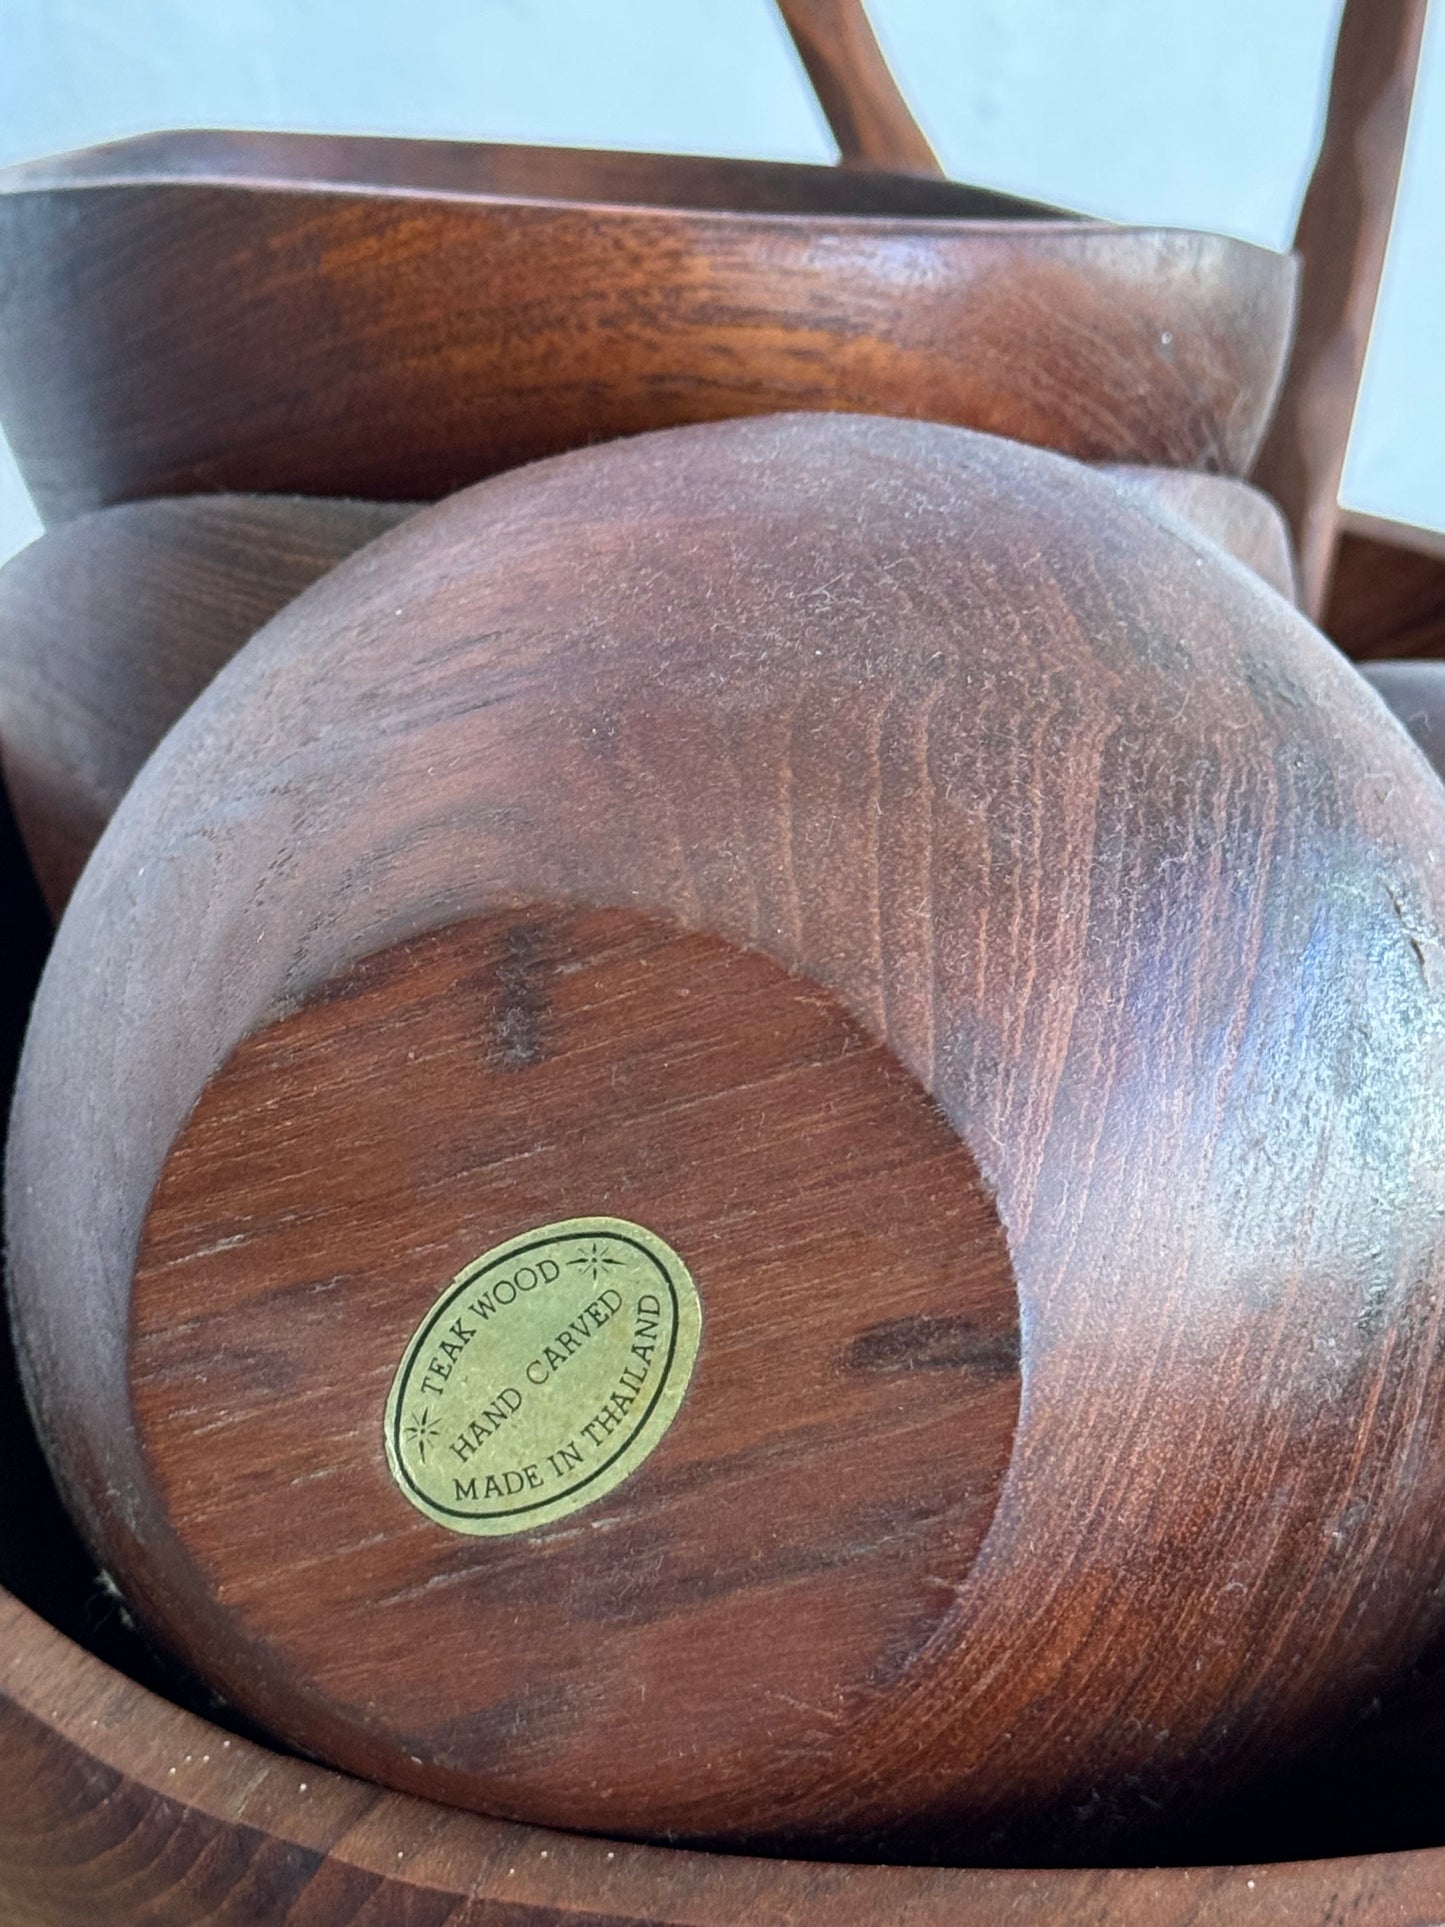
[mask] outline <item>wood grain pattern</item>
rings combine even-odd
[[[207,496],[118,505],[51,530],[0,570],[0,754],[33,863],[54,916],[59,916],[84,863],[124,791],[164,733],[254,631],[325,570],[412,512],[405,507],[296,498]],[[1291,593],[1291,557],[1283,519],[1267,498],[1236,479],[1118,466],[1108,471],[1160,512],[1179,518],[1253,567],[1283,593]]]
[[[40,996],[17,1101],[8,1186],[14,1300],[43,1435],[94,1541],[148,1615],[229,1693],[298,1743],[374,1769],[390,1746],[396,1783],[455,1795],[496,1702],[431,1723],[418,1765],[413,1712],[443,1655],[464,1682],[468,1655],[423,1637],[446,1586],[362,1625],[372,1549],[318,1559],[317,1594],[334,1604],[353,1558],[353,1635],[320,1661],[295,1592],[283,1611],[219,1585],[218,1539],[193,1545],[133,1421],[132,1262],[168,1152],[230,1054],[381,951],[525,909],[639,911],[811,980],[934,1098],[995,1197],[1021,1307],[1023,1402],[989,1534],[920,1646],[862,1689],[797,1709],[804,1730],[772,1757],[757,1706],[733,1708],[756,1773],[717,1799],[696,1770],[578,1796],[564,1769],[576,1725],[554,1723],[555,1817],[609,1829],[819,1844],[843,1838],[944,1857],[1107,1852],[1285,1754],[1389,1680],[1436,1631],[1444,1560],[1438,1295],[1445,1041],[1437,1000],[1444,793],[1348,666],[1278,597],[1070,462],[942,427],[807,416],[694,429],[565,457],[428,510],[322,579],[225,670],[150,763],[74,897]],[[305,1210],[309,1170],[357,1192],[357,1249],[391,1222],[356,1149],[389,1099],[383,1084],[350,1106],[358,1135],[301,1128],[291,1210]],[[259,1456],[239,1529],[267,1516],[271,1557],[312,1533],[299,1483]],[[253,1395],[283,1398],[304,1337],[258,1297]],[[337,1357],[337,1424],[381,1440],[367,1386],[396,1363],[383,1332],[374,1358]],[[408,1316],[431,1304],[458,1242],[439,1214],[440,1250],[416,1241]],[[707,1653],[644,1685],[691,1705]],[[619,1565],[618,1598],[643,1622],[653,1581]],[[312,1299],[319,1337],[352,1255]],[[486,1594],[485,1551],[454,1582]],[[245,1433],[222,1442],[241,1477]],[[370,1503],[349,1480],[336,1508]],[[839,1504],[820,1463],[818,1505]]]
[[[1298,223],[1294,246],[1303,263],[1298,334],[1280,402],[1254,474],[1261,487],[1283,505],[1300,555],[1303,607],[1317,620],[1326,604],[1339,530],[1339,491],[1394,210],[1426,11],[1426,0],[1345,0],[1336,46],[1323,139]]]
[[[882,54],[862,0],[777,0],[778,10],[795,45],[845,164],[940,176],[945,172],[909,109]]]
[[[337,1920],[557,1927],[558,1920],[729,1927],[740,1920],[791,1923],[791,1927],[941,1927],[1026,1919],[1037,1927],[1071,1927],[1083,1915],[1105,1927],[1287,1927],[1344,1917],[1362,1927],[1412,1927],[1445,1911],[1445,1853],[1393,1852],[1289,1866],[1263,1864],[1097,1872],[961,1871],[760,1861],[636,1847],[496,1823],[378,1790],[261,1747],[163,1701],[68,1641],[12,1598],[0,1594],[0,1908],[13,1927],[90,1927],[98,1917],[119,1927],[191,1927],[198,1918],[236,1927],[298,1927]],[[1362,1793],[1370,1791],[1391,1826],[1414,1798],[1423,1840],[1440,1810],[1430,1795],[1435,1701],[1411,1682],[1408,1728],[1392,1723],[1369,1751],[1357,1743],[1331,1789],[1307,1781],[1304,1797],[1329,1830],[1302,1838],[1256,1807],[1259,1843],[1297,1841],[1306,1853],[1357,1839]],[[4,1095],[43,937],[43,921],[0,797],[0,892],[8,941],[0,952],[0,1032],[5,1038]],[[0,1388],[6,1444],[4,1557],[31,1551],[28,1587],[48,1591],[59,1532],[51,1519],[17,1520],[15,1481],[30,1475],[6,1399]],[[86,1619],[57,1596],[66,1618]]]
[[[1324,622],[1325,630],[1345,653],[1359,660],[1445,656],[1445,535],[1359,516],[1349,516],[1342,534]]]
[[[53,914],[59,916],[90,851],[135,773],[164,733],[252,633],[331,566],[405,517],[407,508],[380,504],[216,496],[120,506],[51,531],[0,569],[0,762],[32,861]]]
[[[796,408],[863,411],[957,422],[1092,458],[1243,473],[1259,448],[1290,337],[1295,269],[1290,259],[1219,237],[1052,219],[999,219],[999,199],[945,183],[847,172],[573,154],[320,137],[199,135],[132,142],[0,178],[0,252],[16,266],[0,287],[0,417],[31,491],[48,522],[131,497],[231,489],[423,500],[556,450],[670,424]],[[410,183],[470,177],[471,190]]]
[[[352,1765],[393,1781],[403,1760],[429,1794],[494,1813],[629,1825],[685,1784],[702,1814],[750,1800],[759,1765],[815,1747],[820,1710],[874,1695],[923,1646],[984,1541],[1010,1453],[1019,1394],[1018,1308],[1005,1244],[987,1187],[927,1093],[817,985],[766,958],[631,912],[540,909],[457,924],[379,954],[243,1045],[210,1086],[168,1159],[146,1225],[134,1286],[131,1385],[140,1446],[174,1529],[238,1622],[268,1629]],[[379,1456],[378,1422],[395,1368],[430,1301],[484,1248],[565,1216],[606,1215],[642,1224],[682,1254],[704,1297],[705,1342],[680,1420],[625,1484],[556,1526],[482,1543],[447,1532],[406,1505]],[[401,1696],[367,1685],[374,1737],[359,1753],[349,1727],[360,1650],[395,1652]],[[491,1389],[532,1397],[522,1355],[493,1369]],[[459,1480],[477,1470],[474,1439],[436,1441]],[[572,1413],[579,1454],[611,1380]],[[447,1327],[491,1343],[493,1320]]]

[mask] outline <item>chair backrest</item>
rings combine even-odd
[[[1297,550],[1304,608],[1316,620],[1325,606],[1340,535],[1339,490],[1391,226],[1414,90],[1428,0],[1345,0],[1335,50],[1323,136],[1295,235],[1302,275],[1296,342],[1270,433],[1253,477],[1286,511]],[[840,149],[841,164],[922,173],[943,172],[888,69],[860,0],[775,0]]]

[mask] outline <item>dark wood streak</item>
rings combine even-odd
[[[682,431],[559,459],[424,512],[309,589],[222,673],[141,776],[77,891],[41,995],[17,1105],[9,1199],[16,1302],[43,1428],[71,1498],[138,1602],[233,1695],[299,1744],[432,1794],[618,1831],[974,1854],[1075,1854],[1203,1802],[1353,1710],[1435,1631],[1445,1564],[1438,1293],[1445,1033],[1437,992],[1445,795],[1355,674],[1281,598],[1077,463],[944,427],[801,415]],[[949,1399],[949,1373],[913,1372],[874,1471],[842,1400],[896,1397],[897,1378],[841,1366],[880,1308],[808,1218],[829,1191],[928,1233],[938,1266],[915,1283],[941,1297],[962,1249],[985,1253],[968,1291],[1017,1286],[1023,1392],[1005,1466],[983,1450],[959,1531],[858,1572],[819,1563],[809,1592],[754,1621],[747,1590],[633,1627],[649,1690],[624,1731],[604,1714],[495,1786],[484,1758],[427,1763],[426,1730],[457,1681],[427,1658],[469,1639],[489,1559],[556,1568],[609,1533],[503,1543],[405,1617],[371,1618],[369,1600],[433,1573],[435,1528],[390,1512],[376,1417],[402,1346],[446,1278],[495,1238],[614,1198],[720,1279],[691,1400],[649,1466],[712,1458],[776,1425],[788,1477],[676,1494],[679,1534],[653,1529],[647,1466],[616,1494],[617,1572],[682,1604],[692,1547],[740,1561],[762,1514],[818,1533],[941,1459],[904,1449],[912,1402]],[[573,1043],[488,1085],[458,958],[490,955],[517,920],[552,931],[551,1024],[570,996]],[[280,1405],[236,1384],[197,1321],[271,1346],[309,1375],[310,1392]],[[755,1056],[840,1032],[857,1045],[801,1053],[844,1104],[773,1102]],[[478,1675],[478,1707],[514,1697],[513,1664],[575,1665],[561,1580],[546,1640]],[[378,955],[380,1007],[310,996]],[[267,1310],[275,1282],[325,1276],[324,1248],[346,1289]],[[757,1366],[761,1305],[797,1350],[791,1372]],[[212,1486],[186,1479],[188,1436],[217,1417]],[[807,1688],[771,1702],[716,1688],[749,1673]],[[950,1241],[948,1212],[978,1209],[972,1248]],[[883,1306],[885,1317],[966,1312],[957,1301]],[[865,1276],[887,1276],[896,1239],[873,1238]],[[335,1463],[346,1505],[300,1474]]]
[[[982,1332],[972,1320],[959,1316],[929,1319],[915,1317],[885,1321],[860,1333],[848,1349],[848,1369],[867,1372],[976,1371],[987,1375],[1016,1372],[1019,1362],[1018,1334],[999,1335]]]
[[[496,968],[496,1005],[492,1028],[497,1041],[495,1060],[504,1067],[517,1068],[540,1063],[544,1056],[544,1033],[549,1005],[545,966],[538,950],[543,932],[520,921],[508,928],[503,956]]]

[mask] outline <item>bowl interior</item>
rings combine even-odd
[[[197,130],[149,134],[24,164],[0,176],[5,190],[180,180],[262,185],[329,186],[360,190],[749,213],[884,216],[929,220],[1047,220],[1077,218],[1042,204],[942,179],[850,168],[719,158],[375,136]]]

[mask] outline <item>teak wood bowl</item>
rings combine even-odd
[[[414,511],[416,507],[290,497],[204,496],[139,502],[93,512],[48,532],[0,570],[0,758],[23,835],[52,914],[59,916],[91,849],[140,766],[166,731],[257,629],[327,569]],[[1117,467],[1106,472],[1166,514],[1176,516],[1245,562],[1283,593],[1292,594],[1292,563],[1284,520],[1269,499],[1238,480],[1181,471]]]
[[[80,1646],[0,1589],[0,1913],[11,1927],[167,1927],[329,1927],[342,1920],[360,1927],[497,1927],[579,1927],[600,1920],[631,1927],[994,1927],[1002,1920],[1057,1927],[1287,1927],[1345,1918],[1355,1927],[1413,1927],[1445,1917],[1445,1850],[1385,1852],[1307,1862],[1070,1871],[928,1869],[761,1860],[637,1846],[494,1822],[377,1788],[252,1742],[168,1702]],[[0,832],[0,913],[9,941],[3,964],[14,967],[17,928],[33,924],[17,846]],[[17,1037],[32,980],[0,970],[0,1033]],[[43,1516],[24,1545],[5,1548],[40,1565],[50,1556],[57,1532]]]
[[[324,577],[230,664],[149,764],[80,883],[39,1000],[16,1108],[9,1186],[12,1284],[42,1432],[88,1533],[141,1611],[232,1699],[301,1746],[417,1792],[599,1830],[779,1840],[907,1839],[974,1853],[1031,1836],[1055,1855],[1276,1761],[1392,1678],[1438,1628],[1444,1364],[1433,1341],[1441,1039],[1431,997],[1445,796],[1382,706],[1277,594],[1077,463],[947,428],[810,415],[685,430],[563,458],[428,510]],[[671,1428],[588,1510],[494,1544],[450,1533],[406,1498],[380,1423],[453,1279],[485,1251],[563,1219],[608,1223],[644,1224],[695,1270],[706,1310],[695,1379]]]
[[[286,497],[207,496],[121,505],[53,529],[0,569],[0,762],[22,834],[51,911],[58,917],[95,842],[136,772],[173,722],[253,633],[321,574],[412,512],[404,506]]]
[[[799,408],[875,412],[973,426],[1092,459],[1247,473],[1268,419],[1290,340],[1294,260],[1223,237],[1081,222],[946,182],[821,168],[380,139],[197,133],[146,137],[10,170],[0,178],[0,420],[46,521],[134,497],[231,490],[430,500],[491,473],[573,446],[678,423]]]

